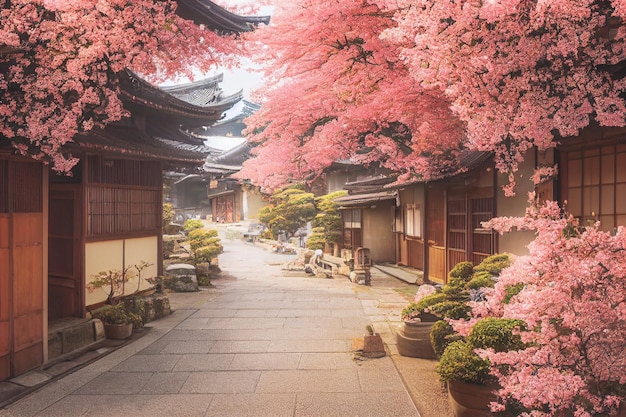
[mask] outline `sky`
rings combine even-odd
[[[262,79],[261,74],[249,70],[251,64],[248,62],[243,62],[240,68],[229,70],[218,70],[214,73],[223,73],[223,80],[220,84],[224,95],[229,95],[237,92],[243,90],[244,98],[250,101],[250,93],[261,85]],[[227,150],[239,145],[245,139],[241,138],[227,137],[213,137],[205,141],[207,145],[218,149]],[[238,6],[249,3],[249,0],[223,0],[215,2],[224,6]],[[267,7],[262,7],[257,15],[271,15],[272,9]]]
[[[252,101],[250,98],[250,93],[260,86],[262,81],[262,77],[259,73],[249,70],[251,63],[247,62],[242,62],[240,68],[232,69],[218,69],[213,72],[204,75],[199,72],[196,76],[196,80],[223,73],[223,80],[220,84],[224,96],[231,95],[243,90],[244,99]],[[206,140],[205,143],[209,146],[223,150],[227,150],[239,145],[245,140],[244,138],[226,137],[216,136]],[[216,3],[230,9],[246,4],[250,4],[250,0],[217,0]],[[256,15],[271,15],[272,11],[272,7],[263,6]],[[173,84],[175,82],[167,82],[163,85]]]
[[[250,100],[250,92],[261,85],[262,76],[258,73],[247,70],[250,67],[250,63],[243,62],[240,68],[231,70],[216,71],[224,73],[224,79],[221,85],[225,95],[233,94],[243,89],[245,98]],[[216,3],[230,9],[240,7],[247,4],[255,4],[250,0],[215,0]],[[259,15],[264,16],[272,14],[273,6],[261,6],[259,10],[255,15]]]

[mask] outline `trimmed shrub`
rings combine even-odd
[[[430,335],[431,344],[436,355],[439,357],[442,355],[445,349],[451,342],[460,337],[453,329],[451,325],[445,320],[439,320],[433,324]]]
[[[449,278],[456,278],[464,280],[462,281],[467,281],[471,278],[474,271],[474,267],[472,263],[468,261],[458,263],[453,267],[449,273]]]
[[[474,347],[468,341],[459,340],[451,343],[446,347],[441,357],[436,369],[442,382],[457,381],[480,384],[487,384],[495,380],[490,374],[490,363],[483,359],[473,352]]]
[[[519,350],[525,347],[521,340],[520,335],[515,333],[515,329],[525,329],[526,325],[524,321],[515,319],[492,317],[487,317],[479,321],[473,326],[471,331],[466,340],[474,347],[485,349],[489,348],[493,349],[497,352],[503,352],[513,350]]]

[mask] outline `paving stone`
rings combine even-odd
[[[162,354],[179,354],[202,353],[209,353],[211,349],[215,344],[215,341],[171,341],[164,346],[161,351]]]
[[[177,363],[181,358],[181,355],[168,354],[154,355],[141,355],[137,354],[132,356],[113,368],[112,371],[125,372],[159,372],[172,371]]]
[[[256,392],[261,393],[287,393],[292,392],[299,393],[322,392],[360,392],[360,387],[356,369],[341,369],[337,370],[296,370],[274,371],[264,371],[261,376]]]
[[[159,372],[153,374],[144,386],[140,393],[143,394],[161,394],[178,393],[188,378],[190,374],[189,372],[171,372],[163,373]]]
[[[273,341],[268,348],[268,352],[349,352],[351,346],[350,341],[346,340],[283,340]]]
[[[225,341],[218,341],[211,347],[210,353],[262,353],[266,352],[270,344],[270,340],[240,340],[242,341],[234,340],[227,340]]]
[[[351,353],[302,353],[298,369],[352,369],[355,365]]]
[[[413,405],[409,400],[407,393],[306,393],[298,394],[294,417],[318,417],[322,416],[343,417],[396,417],[421,417]]]
[[[116,372],[107,372],[100,375],[77,390],[75,394],[92,395],[106,395],[138,394],[151,377],[153,373],[147,372],[132,372],[128,373]]]
[[[177,363],[173,370],[176,372],[186,371],[195,372],[199,371],[228,370],[235,355],[231,354],[208,354],[204,355],[196,354],[189,354],[187,355],[183,355]]]
[[[51,376],[43,372],[37,371],[32,371],[27,373],[23,374],[9,380],[10,382],[26,387],[33,387],[46,382],[51,379]]]
[[[212,371],[207,372],[197,372],[191,373],[188,379],[181,389],[181,393],[254,393],[261,375],[260,371]]]
[[[296,402],[296,394],[215,394],[214,398],[209,407],[208,412],[208,416],[248,417],[292,417]]]
[[[146,395],[132,396],[128,395],[110,396],[101,396],[97,401],[90,409],[86,416],[91,417],[129,416],[164,417],[202,417],[206,415],[208,407],[213,399],[213,395],[197,395],[166,394],[162,395]]]
[[[297,369],[300,361],[301,354],[297,353],[254,353],[252,354],[243,354],[235,355],[229,369],[232,370],[269,370],[292,369]]]

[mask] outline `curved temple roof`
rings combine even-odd
[[[225,97],[221,96],[222,91],[213,77],[199,82],[185,84],[170,88],[169,92],[165,89],[153,85],[143,79],[132,71],[128,69],[120,73],[121,96],[128,106],[135,110],[143,111],[147,114],[151,114],[161,119],[172,120],[188,128],[209,125],[221,119],[225,111],[229,109],[243,98],[243,91]]]
[[[226,34],[230,34],[253,31],[255,27],[262,23],[269,24],[270,16],[241,16],[229,11],[213,2],[209,0],[177,0],[178,5],[177,14],[182,17],[193,21],[197,24],[203,24],[216,32]]]

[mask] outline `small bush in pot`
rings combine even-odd
[[[521,320],[492,317],[487,317],[475,323],[466,339],[453,342],[446,347],[442,355],[437,369],[442,381],[458,380],[469,383],[484,384],[495,381],[489,374],[490,366],[489,361],[481,358],[475,353],[475,349],[492,349],[497,352],[503,352],[520,349],[524,347],[517,330],[525,328],[525,323]]]
[[[120,303],[113,306],[107,305],[96,310],[92,311],[92,317],[99,319],[106,324],[131,324],[141,326],[143,322],[141,316],[135,313],[128,311],[123,303]]]
[[[481,358],[474,352],[474,348],[470,343],[465,340],[458,340],[449,344],[444,351],[437,366],[437,371],[442,382],[459,381],[469,383],[485,385],[496,381],[490,374],[490,362]]]

